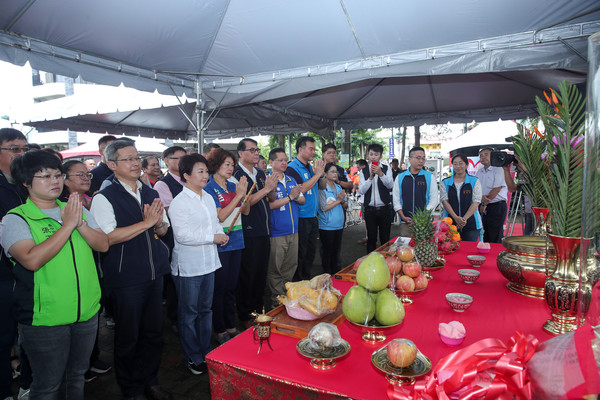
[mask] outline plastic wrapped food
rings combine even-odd
[[[314,326],[310,331],[308,335],[308,339],[311,346],[319,349],[332,347],[337,345],[340,343],[341,339],[338,328],[334,324],[321,322]]]
[[[583,398],[588,395],[600,393],[600,325],[592,329],[588,324],[572,332],[558,336],[541,344],[527,365],[532,384],[532,398],[546,400],[557,399]]]
[[[306,280],[298,282],[289,282],[285,284],[287,292],[285,296],[280,296],[278,300],[288,308],[300,308],[313,314],[314,316],[309,315],[305,317],[306,313],[287,313],[294,318],[308,320],[315,319],[334,312],[338,305],[341,294],[339,291],[331,286],[331,277],[328,273],[313,277],[310,281]]]

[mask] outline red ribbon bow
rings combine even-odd
[[[531,385],[525,367],[528,360],[533,356],[539,343],[538,339],[530,335],[526,337],[518,330],[510,339],[506,346],[500,339],[490,338],[481,340],[463,349],[457,351],[440,360],[427,378],[416,382],[412,391],[402,387],[396,386],[390,384],[388,388],[388,398],[394,400],[415,400],[422,399],[426,400],[475,399],[512,399],[514,395],[519,399],[531,399]]]

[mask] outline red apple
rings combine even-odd
[[[363,256],[363,257],[358,258],[355,262],[353,266],[353,270],[357,270],[360,264],[367,256]]]
[[[426,276],[423,274],[419,274],[415,279],[414,277],[415,286],[415,290],[425,289],[426,288],[428,284],[428,280]]]
[[[388,343],[387,348],[387,354],[388,358],[392,364],[398,367],[402,368],[410,366],[415,360],[417,356],[417,348],[415,344],[410,340],[406,339],[394,339]]]
[[[397,257],[403,262],[409,262],[413,260],[414,256],[414,252],[412,248],[410,247],[399,247],[396,252],[397,252]]]
[[[419,263],[415,262],[411,262],[407,263],[403,263],[403,273],[408,276],[412,278],[414,278],[418,276],[421,272],[421,267]]]
[[[413,279],[410,277],[406,275],[401,275],[396,281],[396,289],[402,291],[411,292],[409,291],[414,291],[415,287],[415,283]]]
[[[399,273],[402,269],[402,263],[398,258],[394,256],[391,256],[386,258],[386,263],[391,274],[395,275],[395,274]]]

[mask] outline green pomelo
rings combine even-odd
[[[351,287],[343,299],[342,308],[344,315],[349,321],[360,324],[365,324],[371,320],[375,315],[375,302],[372,298],[369,292],[360,286],[355,286]]]
[[[402,322],[405,315],[405,311],[401,300],[390,290],[384,290],[377,297],[375,318],[380,324],[385,326],[394,325]]]
[[[390,281],[390,273],[383,255],[376,252],[372,252],[362,261],[356,273],[356,280],[359,285],[372,292],[377,292],[387,287]]]

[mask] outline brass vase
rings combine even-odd
[[[545,208],[531,207],[535,218],[536,223],[533,235],[536,236],[540,236],[545,237],[550,231],[550,226],[548,218],[549,218],[549,208]]]
[[[580,293],[585,297],[591,296],[591,287],[589,291],[584,288],[580,292],[580,265],[579,261],[581,246],[586,254],[591,240],[571,237],[565,237],[549,234],[550,239],[554,247],[556,258],[555,268],[545,282],[545,300],[551,311],[551,318],[543,325],[543,329],[550,334],[559,335],[572,331],[577,327],[578,309],[580,305],[587,308],[590,299],[585,299],[580,303],[579,299]]]

